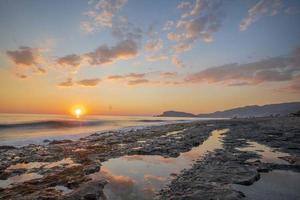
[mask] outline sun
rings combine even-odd
[[[80,118],[81,113],[82,115],[82,110],[79,108],[78,108],[75,110],[75,114],[77,118]]]
[[[72,115],[73,115],[77,118],[79,118],[86,113],[85,110],[86,109],[82,106],[73,106],[71,110]]]

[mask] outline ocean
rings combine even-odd
[[[147,126],[151,126],[171,123],[186,122],[196,120],[204,120],[206,119],[192,118],[156,117],[142,116],[99,116],[93,115],[87,116],[77,119],[71,116],[63,115],[28,114],[0,114],[0,145],[5,145],[22,146],[30,144],[43,144],[45,139],[52,140],[70,139],[75,140],[88,135],[98,132],[103,132],[111,130],[121,130],[141,128]]]

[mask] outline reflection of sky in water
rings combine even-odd
[[[274,149],[270,147],[254,142],[250,141],[252,142],[246,142],[251,145],[243,148],[237,148],[238,150],[243,151],[251,151],[256,153],[261,156],[260,160],[263,162],[268,163],[285,164],[288,164],[288,162],[283,160],[277,157],[281,157],[290,156],[290,154],[277,151]]]
[[[35,179],[40,178],[43,176],[36,173],[26,173],[24,174],[11,177],[6,180],[0,180],[0,188],[4,188],[8,187],[12,184],[16,183],[20,183]]]
[[[10,171],[21,169],[29,170],[34,169],[40,168],[47,169],[58,167],[62,167],[66,168],[78,165],[81,165],[74,162],[71,158],[64,158],[64,159],[54,162],[36,162],[22,163],[18,163],[14,165],[9,166],[5,171],[9,172]],[[0,180],[0,188],[6,188],[11,186],[12,184],[25,182],[31,180],[39,178],[42,178],[43,176],[37,173],[26,173],[26,170],[24,174],[13,176],[5,180]]]
[[[189,152],[181,153],[179,157],[175,158],[165,158],[161,156],[156,156],[148,155],[150,156],[141,155],[125,156],[107,161],[103,165],[100,173],[91,174],[91,177],[95,179],[102,177],[108,178],[109,182],[105,187],[105,193],[109,199],[119,200],[117,199],[152,199],[155,193],[165,185],[170,179],[170,173],[179,173],[182,169],[189,168],[191,165],[193,160],[197,159],[206,153],[222,147],[221,134],[229,130],[225,129],[223,130],[219,130],[213,131],[211,136],[201,145],[190,150]]]
[[[75,166],[80,164],[73,163],[75,162],[70,158],[64,158],[64,159],[54,162],[36,162],[22,163],[18,163],[14,165],[9,166],[6,170],[26,169],[43,168],[52,168],[62,166],[66,167],[70,167]]]
[[[55,189],[62,192],[63,194],[67,194],[73,191],[73,190],[70,189],[62,185],[57,185],[59,186],[55,186],[54,189]]]
[[[291,171],[275,170],[268,173],[262,173],[259,181],[250,186],[237,185],[233,185],[234,189],[238,190],[243,192],[246,196],[245,200],[255,199],[270,200],[300,200],[300,189],[299,185],[300,181],[300,173],[293,172]]]

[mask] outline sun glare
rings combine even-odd
[[[75,114],[77,118],[79,118],[82,112],[80,108],[78,108],[75,110]]]
[[[79,118],[83,115],[85,114],[85,110],[84,107],[80,106],[75,106],[71,109],[72,115],[73,115],[77,118]]]

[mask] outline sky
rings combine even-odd
[[[183,111],[199,114],[248,105],[300,101],[300,1],[294,0],[166,0],[43,0],[2,0],[0,4],[0,113],[45,113],[66,114],[75,106],[83,106],[88,114],[115,115],[155,115],[167,110]]]

